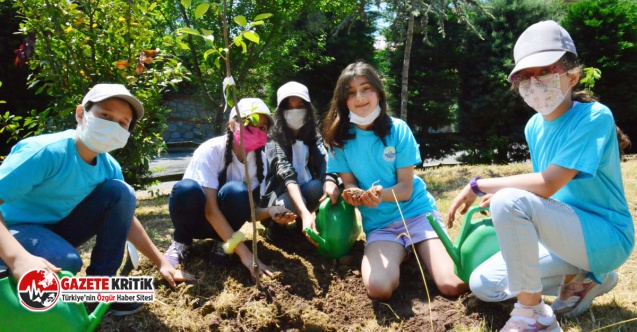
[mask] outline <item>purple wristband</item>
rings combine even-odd
[[[470,186],[472,190],[477,196],[481,197],[487,194],[483,192],[478,188],[477,181],[478,180],[482,178],[478,176],[479,177],[472,178],[470,181]]]

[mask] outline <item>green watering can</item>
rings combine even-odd
[[[91,315],[88,315],[84,303],[64,302],[59,298],[53,307],[44,312],[34,312],[30,311],[21,305],[17,290],[17,282],[12,276],[8,276],[0,280],[0,332],[9,331],[33,332],[46,331],[85,331],[92,332],[98,326],[107,310],[110,306],[110,303],[99,303]],[[60,279],[64,277],[73,277],[73,274],[67,271],[63,271],[57,274]]]
[[[355,208],[344,201],[342,197],[339,198],[336,204],[332,205],[329,197],[321,203],[318,211],[316,221],[316,225],[319,235],[309,228],[305,228],[305,232],[309,235],[312,240],[319,244],[317,249],[319,254],[325,257],[336,259],[343,257],[348,253],[358,237],[361,231],[361,227],[356,220]]]
[[[442,242],[455,264],[455,274],[464,282],[468,283],[472,272],[481,264],[495,254],[500,251],[499,244],[492,221],[490,217],[471,220],[474,213],[489,210],[480,208],[476,205],[471,207],[467,212],[454,246],[448,236],[437,221],[430,214],[426,215],[430,223]]]

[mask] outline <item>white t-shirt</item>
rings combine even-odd
[[[191,179],[197,181],[201,186],[218,190],[219,188],[219,176],[224,167],[225,163],[224,157],[226,149],[227,136],[223,135],[211,139],[203,143],[196,149],[183,177],[185,179]],[[237,181],[246,182],[244,168],[244,164],[238,160],[236,155],[232,153],[233,158],[232,162],[228,165],[226,182]],[[253,151],[246,154],[251,182],[251,185],[253,190],[259,185],[257,177],[257,168],[255,160],[256,153]],[[267,163],[265,153],[261,153],[261,157],[264,165],[263,174],[264,180],[267,173]],[[265,184],[261,185],[260,194],[263,195],[265,191]]]
[[[308,182],[313,178],[307,166],[309,159],[309,150],[308,146],[304,144],[302,140],[297,140],[292,146],[293,162],[293,166],[297,174],[297,181],[299,186],[304,184]]]

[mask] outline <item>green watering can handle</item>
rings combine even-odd
[[[326,241],[317,234],[310,228],[307,228],[306,226],[305,230],[306,234],[308,234],[312,240],[316,242],[319,246],[320,247],[325,248],[326,246]]]
[[[88,320],[89,322],[87,328],[87,332],[93,332],[100,323],[103,317],[107,311],[111,304],[112,303],[110,303],[103,302],[98,304],[98,305],[92,313],[88,316]]]
[[[471,220],[472,217],[474,213],[479,212],[489,211],[489,206],[488,206],[485,208],[480,208],[479,205],[475,205],[471,206],[466,214],[465,220]]]
[[[427,218],[432,227],[439,236],[439,238],[443,244],[453,261],[458,265],[459,265],[461,261],[458,252],[453,248],[455,248],[449,237],[447,236],[437,220],[433,217],[431,213],[427,213]]]

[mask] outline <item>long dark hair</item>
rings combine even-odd
[[[288,101],[289,101],[289,97],[282,100],[275,111],[274,117],[275,119],[275,123],[271,132],[271,138],[283,147],[287,148],[291,146],[297,138],[298,139],[302,140],[305,145],[311,145],[316,139],[317,134],[316,115],[315,109],[311,102],[303,100],[306,110],[305,123],[298,131],[297,137],[295,136],[293,130],[288,127],[284,115],[284,111],[290,109]]]
[[[237,115],[234,119],[229,121],[228,124],[226,138],[226,147],[224,157],[224,167],[220,174],[218,178],[219,182],[219,190],[227,181],[227,170],[229,165],[233,159],[232,152],[233,154],[233,149],[234,133],[231,127],[231,121],[235,121],[238,127],[238,121],[241,121]],[[263,181],[264,177],[263,173],[264,167],[263,161],[260,154],[265,150],[265,146],[255,150],[255,158],[257,169],[257,177],[259,184]],[[249,173],[244,175],[248,177]],[[247,159],[242,162],[247,162]]]
[[[338,147],[343,147],[346,140],[354,139],[355,135],[349,131],[350,127],[349,112],[347,105],[349,86],[352,80],[357,77],[365,77],[378,96],[378,103],[381,109],[381,113],[372,125],[372,129],[385,145],[385,138],[389,133],[391,129],[391,119],[387,112],[387,103],[386,94],[379,76],[376,70],[370,65],[364,62],[358,61],[347,66],[341,73],[338,79],[334,91],[329,110],[326,116],[323,129],[323,139],[326,145],[331,149]]]

